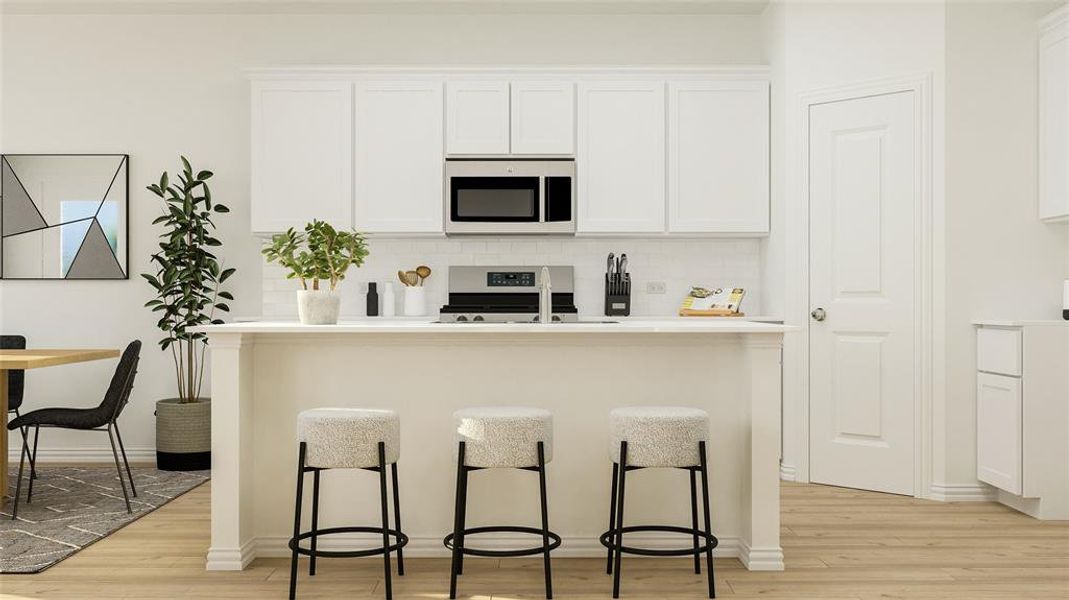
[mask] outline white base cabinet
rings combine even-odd
[[[1065,465],[1069,454],[1069,354],[1069,323],[1055,321],[1045,322],[1027,322],[979,321],[977,333],[977,384],[976,407],[977,429],[977,479],[998,488],[999,501],[1039,519],[1069,519],[1069,468]]]
[[[1047,221],[1069,221],[1069,4],[1043,18],[1040,25],[1039,56],[1039,204],[1040,218]]]

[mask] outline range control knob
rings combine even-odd
[[[472,320],[476,322],[480,322],[485,321],[484,317],[480,315],[475,315]]]
[[[457,322],[466,322],[468,321],[468,317],[463,315],[459,315],[456,319]]]

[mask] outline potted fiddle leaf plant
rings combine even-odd
[[[155,291],[155,298],[146,303],[158,317],[157,325],[165,335],[159,341],[160,348],[172,356],[178,397],[159,400],[156,405],[157,467],[162,470],[181,471],[209,469],[211,464],[211,399],[202,397],[205,369],[206,334],[190,331],[193,327],[224,322],[215,315],[230,311],[227,302],[235,298],[221,287],[236,271],[232,268],[223,269],[213,250],[222,244],[215,234],[214,216],[230,212],[225,205],[214,202],[207,181],[213,173],[205,170],[195,172],[186,158],[181,156],[182,169],[175,182],[165,171],[159,181],[146,188],[164,203],[165,213],[153,221],[154,225],[163,225],[158,251],[150,257],[156,272],[141,275]]]
[[[303,324],[337,324],[340,309],[340,297],[337,292],[336,287],[345,277],[350,266],[360,267],[369,253],[363,234],[353,231],[340,231],[324,221],[314,220],[299,232],[291,228],[284,233],[276,234],[262,251],[268,262],[276,262],[288,271],[287,278],[299,280],[301,288],[298,292],[298,317]]]

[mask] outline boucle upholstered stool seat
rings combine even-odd
[[[352,408],[321,408],[302,411],[297,417],[297,441],[307,443],[306,466],[318,468],[335,469],[341,468],[360,469],[375,467],[379,465],[378,442],[384,442],[386,454],[385,461],[388,465],[397,463],[400,453],[400,420],[396,411]]]
[[[465,466],[489,468],[519,468],[536,466],[538,462],[537,443],[543,442],[544,460],[547,464],[552,459],[552,413],[543,409],[520,407],[480,407],[463,409],[454,413],[456,440],[465,442]]]
[[[699,409],[680,407],[662,407],[643,406],[616,409],[610,412],[610,454],[613,462],[619,462],[621,441],[628,441],[628,465],[639,467],[684,467],[697,466],[699,462],[698,442],[705,441],[708,433],[709,419],[707,412]]]
[[[609,530],[601,535],[600,541],[608,550],[607,573],[613,574],[613,598],[619,598],[622,553],[652,556],[693,556],[695,574],[701,573],[700,557],[703,552],[706,557],[709,598],[715,598],[712,550],[719,542],[711,532],[706,447],[709,425],[708,413],[700,409],[677,407],[646,406],[615,409],[610,414],[610,455],[613,463],[610,502]],[[624,526],[625,485],[628,472],[653,467],[677,468],[688,471],[690,483],[691,528],[662,525]],[[623,544],[624,533],[651,532],[686,534],[691,537],[691,547],[676,549],[653,549],[628,546]],[[701,477],[705,529],[698,529],[697,475]]]
[[[549,531],[545,466],[551,458],[553,426],[551,412],[542,409],[514,407],[484,407],[463,409],[454,413],[454,428],[458,451],[456,497],[453,532],[442,541],[452,552],[450,598],[456,599],[457,577],[463,574],[463,555],[491,557],[513,557],[543,554],[546,598],[552,598],[550,552],[560,546],[561,536]],[[490,526],[465,528],[468,473],[489,468],[515,468],[539,473],[542,528],[512,526]],[[512,550],[488,550],[466,547],[466,536],[485,533],[517,533],[541,536],[542,544],[536,547]]]
[[[402,548],[408,543],[408,538],[401,530],[397,464],[400,454],[400,421],[397,413],[390,410],[343,408],[321,408],[300,412],[297,419],[297,436],[299,444],[293,535],[289,542],[291,565],[289,599],[296,598],[298,555],[309,556],[309,576],[315,576],[317,557],[362,557],[382,554],[384,558],[385,598],[392,600],[390,552],[397,552],[398,575],[404,575]],[[329,469],[361,469],[379,473],[381,527],[337,527],[318,529],[320,473]],[[382,546],[350,551],[317,549],[318,538],[326,534],[372,533],[382,535]],[[304,474],[313,472],[313,493],[310,531],[301,532],[301,518]],[[391,469],[394,517],[394,528],[389,528],[387,467]],[[303,540],[309,540],[309,547],[300,546]]]

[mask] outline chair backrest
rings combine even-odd
[[[117,366],[99,409],[111,422],[117,419],[127,403],[132,389],[139,359],[141,344],[140,340],[134,340],[126,347]]]
[[[24,370],[8,370],[8,406],[9,410],[15,410],[19,408],[23,402],[24,386]],[[21,335],[0,335],[0,350],[22,350],[26,348],[26,338]]]

